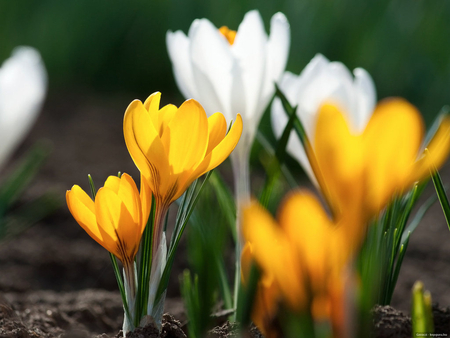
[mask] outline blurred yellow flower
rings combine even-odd
[[[242,130],[242,120],[239,113],[235,122],[227,135],[227,126],[224,116],[218,112],[208,118],[202,106],[196,101],[192,99],[186,101],[178,108],[171,104],[159,108],[161,94],[157,92],[149,96],[144,103],[138,100],[133,101],[127,108],[124,118],[124,131],[125,141],[129,152],[140,172],[147,180],[154,195],[156,208],[154,236],[155,241],[154,249],[156,250],[160,241],[162,221],[170,204],[181,196],[194,180],[221,164],[230,154],[238,143]]]
[[[297,191],[289,195],[278,212],[278,221],[274,220],[271,215],[258,204],[254,202],[244,210],[243,230],[245,239],[251,244],[252,255],[263,272],[263,276],[273,276],[273,280],[279,288],[284,303],[295,313],[310,311],[314,319],[319,321],[330,320],[335,331],[341,332],[343,328],[343,322],[341,316],[344,310],[344,286],[346,282],[346,268],[353,254],[349,241],[353,239],[345,236],[343,224],[332,222],[316,198],[311,193],[304,191]],[[253,315],[258,315],[263,310],[267,314],[275,309],[256,309]],[[272,302],[271,306],[277,306],[276,302]]]
[[[273,276],[270,272],[264,272],[258,283],[252,311],[252,320],[255,324],[258,327],[265,337],[274,337],[274,320],[276,316],[280,294],[279,288]],[[250,242],[246,242],[242,251],[241,258],[241,280],[244,285],[246,285],[251,266],[253,259],[253,249]]]
[[[107,250],[112,253],[123,263],[124,267],[131,265],[137,253],[143,231],[146,226],[151,206],[151,192],[145,178],[141,176],[141,192],[139,192],[134,181],[129,175],[124,173],[121,177],[113,176],[108,177],[104,186],[98,190],[94,201],[78,185],[74,185],[71,190],[66,192],[66,199],[69,210],[78,223],[90,236]]]
[[[423,121],[418,110],[404,99],[393,98],[381,101],[377,106],[365,129],[360,134],[352,133],[344,114],[334,105],[326,104],[321,107],[317,121],[314,139],[308,151],[314,173],[323,192],[337,220],[350,214],[356,221],[350,223],[355,225],[366,222],[382,210],[395,195],[401,194],[415,182],[422,180],[430,175],[430,169],[442,166],[450,150],[450,116],[444,117],[437,131],[429,144],[427,154],[425,153]]]

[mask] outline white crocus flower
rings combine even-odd
[[[303,124],[307,136],[312,141],[314,136],[313,131],[319,109],[324,103],[331,103],[337,106],[344,113],[351,127],[355,133],[362,132],[370,119],[376,104],[376,93],[374,83],[368,72],[361,68],[356,68],[353,72],[354,77],[349,70],[341,62],[331,62],[322,55],[318,53],[298,76],[288,72],[284,73],[279,86],[292,106],[297,106],[297,115]],[[310,178],[312,182],[317,183],[304,149],[295,131],[292,131],[287,145],[287,152],[300,163]],[[271,117],[274,133],[277,138],[281,136],[288,120],[287,116],[283,109],[280,99],[276,98],[271,106]]]
[[[0,169],[1,169],[13,151],[28,132],[35,121],[42,104],[45,95],[47,84],[47,75],[39,53],[34,48],[28,47],[18,47],[13,52],[11,57],[4,61],[0,68]]]
[[[247,13],[238,28],[237,32],[229,30],[227,27],[217,28],[207,19],[198,19],[193,22],[187,36],[181,31],[168,32],[166,41],[169,55],[172,62],[176,82],[185,98],[193,98],[200,102],[209,116],[219,111],[223,113],[228,122],[235,119],[237,114],[241,114],[243,121],[243,132],[239,143],[231,155],[235,180],[238,209],[241,204],[249,199],[250,194],[249,179],[249,154],[260,119],[275,91],[274,83],[279,80],[286,66],[290,42],[290,29],[286,17],[281,13],[275,14],[271,20],[270,37],[266,34],[263,21],[258,11],[254,10]]]

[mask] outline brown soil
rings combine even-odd
[[[15,156],[18,157],[37,140],[45,138],[53,145],[53,152],[22,200],[29,200],[48,190],[54,190],[61,198],[62,208],[53,215],[30,229],[0,244],[0,337],[115,337],[122,326],[123,311],[108,253],[91,239],[75,222],[64,205],[64,192],[76,183],[88,191],[87,174],[92,174],[97,186],[101,186],[107,177],[120,171],[129,173],[138,180],[138,173],[127,152],[122,133],[122,121],[125,108],[134,97],[129,95],[104,99],[73,93],[54,94],[49,98],[35,127]],[[438,203],[427,215],[411,239],[391,305],[405,313],[409,313],[411,288],[415,281],[420,279],[431,292],[433,299],[446,307],[450,305],[450,235]],[[406,337],[411,330],[409,318],[390,308],[380,308],[375,317],[376,337]],[[168,292],[167,310],[184,324],[186,319],[179,296],[178,277],[183,269],[187,267],[186,256],[178,252]],[[435,310],[436,332],[450,334],[449,310]],[[219,337],[228,337],[232,331],[229,323],[211,333]],[[166,316],[166,328],[173,326],[174,330],[163,337],[182,337],[175,335],[180,326]],[[446,166],[442,175],[444,183],[450,183],[450,166]],[[2,175],[14,169],[14,159]],[[136,337],[145,337],[144,331],[140,331]],[[429,196],[432,192],[431,188],[424,194]]]

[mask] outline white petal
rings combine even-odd
[[[234,61],[229,44],[225,38],[211,22],[205,19],[201,19],[194,22],[189,32],[189,37],[191,42],[190,51],[190,55],[193,67],[193,73],[197,91],[197,97],[193,97],[200,102],[209,116],[218,111],[223,113],[228,121],[232,118],[231,105],[232,70]]]
[[[171,60],[173,66],[173,70],[176,82],[181,92],[186,99],[192,98],[197,96],[191,61],[189,53],[190,42],[186,35],[183,32],[179,31],[174,32],[168,31],[166,35],[166,41],[169,57]]]
[[[4,62],[0,69],[0,134],[2,139],[0,143],[0,168],[18,144],[25,136],[35,121],[42,104],[45,95],[47,84],[47,75],[39,53],[34,48],[28,47],[18,47],[13,52],[11,57]]]
[[[267,57],[266,62],[266,68],[263,89],[261,97],[259,110],[264,111],[275,91],[274,83],[279,81],[285,69],[287,62],[289,53],[290,41],[290,27],[285,15],[279,12],[274,15],[271,20],[270,36],[266,48],[266,53]]]
[[[324,57],[315,58],[313,65],[300,75],[301,83],[297,97],[297,102],[299,106],[299,114],[302,121],[305,125],[305,129],[308,136],[311,140],[314,136],[313,131],[318,110],[322,104],[329,103],[337,105],[341,111],[349,115],[353,112],[354,100],[352,76],[342,63],[334,62],[327,62]],[[347,119],[351,122],[352,119],[350,115]]]
[[[263,112],[257,111],[258,106],[262,89],[264,76],[265,72],[267,36],[264,29],[264,24],[258,11],[250,11],[245,16],[237,31],[236,37],[231,49],[234,56],[237,62],[235,72],[240,74],[245,92],[245,111],[240,112],[245,120],[251,123],[251,127],[255,129]]]
[[[374,83],[372,78],[369,73],[365,70],[361,68],[356,68],[353,72],[355,76],[354,85],[357,97],[357,105],[358,115],[356,121],[356,126],[357,130],[361,132],[366,126],[375,108],[376,102],[376,91]]]

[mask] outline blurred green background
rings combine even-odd
[[[49,73],[51,94],[56,89],[82,88],[100,94],[129,93],[143,99],[151,92],[159,90],[182,102],[182,98],[175,84],[165,45],[165,31],[181,29],[186,32],[194,19],[206,17],[219,27],[225,24],[235,30],[247,11],[257,8],[261,12],[268,30],[271,16],[278,11],[285,13],[291,25],[292,43],[287,69],[298,74],[318,51],[331,60],[343,61],[349,68],[363,67],[371,73],[375,81],[379,98],[390,96],[403,96],[419,107],[429,123],[443,105],[450,103],[450,0],[273,0],[269,1],[241,0],[130,0],[0,0],[0,60],[4,60],[16,45],[30,45],[40,49]]]

